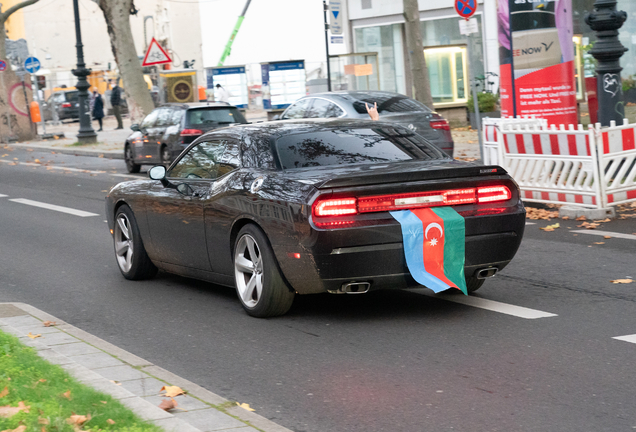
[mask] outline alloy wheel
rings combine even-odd
[[[117,216],[114,233],[115,237],[115,249],[117,261],[119,266],[123,272],[129,272],[132,266],[133,252],[133,242],[131,224],[126,214],[120,212]]]
[[[237,290],[245,306],[252,308],[257,305],[261,297],[263,290],[263,262],[259,246],[252,236],[245,234],[239,241],[236,248],[234,261]]]

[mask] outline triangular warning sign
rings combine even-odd
[[[153,37],[143,60],[142,65],[143,67],[167,63],[171,63],[172,61],[166,51],[159,44]]]
[[[339,11],[332,11],[332,12],[334,16],[334,18],[337,18],[339,13]]]

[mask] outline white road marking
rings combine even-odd
[[[99,216],[98,214],[70,208],[40,202],[27,199],[18,198],[20,199],[10,199],[9,201],[15,202],[36,207],[47,209],[60,212],[78,216],[83,217]]]
[[[636,344],[636,334],[632,334],[634,335],[629,335],[623,336],[613,337],[613,339],[624,341]]]
[[[9,195],[0,194],[0,197],[6,197]]]
[[[530,222],[526,222],[526,225],[534,225],[537,223]]]
[[[93,174],[105,174],[113,176],[128,178],[139,178],[139,175],[130,174],[126,174],[110,173],[106,171],[98,171],[67,167],[45,165],[36,163],[28,162],[21,162],[5,160],[0,159],[0,162],[3,162],[11,164],[16,164],[33,167],[42,167],[48,170],[52,169],[73,172]]]
[[[435,294],[427,289],[415,289],[410,291],[425,295],[433,298],[445,300],[461,304],[470,306],[527,319],[533,319],[559,316],[556,314],[550,313],[523,307],[517,306],[473,296],[467,296],[460,294]]]
[[[579,233],[592,235],[603,236],[609,236],[613,238],[619,238],[632,240],[636,240],[636,235],[613,232],[607,231],[591,230],[586,229],[582,230],[572,230],[571,232],[575,233]]]

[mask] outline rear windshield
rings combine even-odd
[[[276,142],[277,152],[282,168],[286,170],[320,166],[325,166],[349,164],[367,164],[399,161],[443,159],[447,157],[444,153],[419,135],[415,134],[405,128],[383,127],[375,128],[343,129],[289,135],[279,138]]]
[[[202,126],[200,127],[238,123],[248,123],[238,109],[234,107],[210,107],[208,108],[203,108],[191,109],[187,111],[186,122],[186,126]]]
[[[377,93],[369,92],[371,93],[353,93],[349,95],[355,100],[352,103],[355,110],[361,114],[367,114],[367,110],[365,104],[372,106],[377,103],[378,113],[396,113],[419,112],[430,112],[430,109],[421,103],[415,100],[402,95]]]
[[[71,102],[75,102],[78,100],[78,96],[79,92],[77,91],[74,91],[70,92],[66,92],[64,93],[66,101]]]

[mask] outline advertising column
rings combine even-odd
[[[547,119],[549,124],[577,124],[577,109],[574,58],[572,11],[572,0],[498,0],[498,19],[500,54],[501,96],[501,105],[502,117],[532,115]]]

